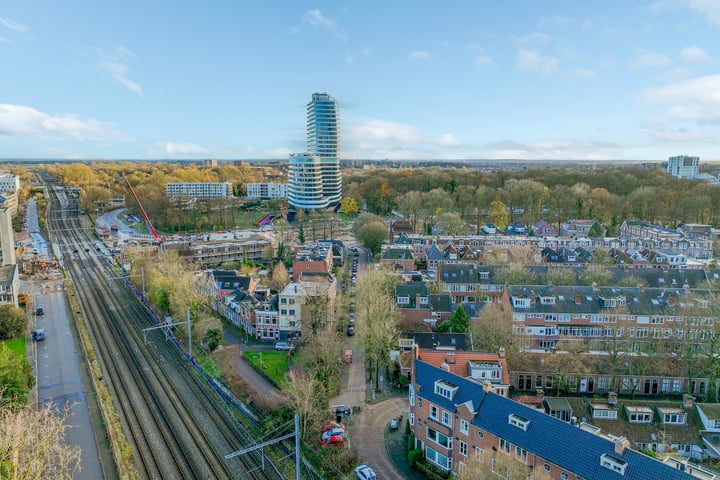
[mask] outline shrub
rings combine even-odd
[[[408,452],[408,462],[409,462],[411,466],[415,466],[420,459],[421,461],[423,453],[422,449],[416,448],[418,449],[413,449]]]

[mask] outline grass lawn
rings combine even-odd
[[[281,385],[286,381],[285,372],[288,366],[288,351],[261,352],[247,351],[245,355],[246,360],[257,367],[262,369],[265,374],[274,380],[277,385]]]
[[[17,355],[24,357],[26,353],[26,341],[25,337],[15,339],[11,340],[0,341],[0,343],[6,346]]]

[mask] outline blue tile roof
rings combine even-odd
[[[417,396],[453,413],[457,410],[456,406],[470,401],[477,413],[471,423],[484,431],[508,441],[556,465],[565,470],[588,480],[690,480],[695,478],[627,447],[622,455],[615,453],[612,441],[556,419],[541,412],[497,394],[486,394],[479,384],[416,359],[415,381],[420,387]],[[624,476],[599,465],[603,453],[628,463]],[[434,393],[434,382],[441,379],[459,387],[452,401]],[[516,414],[530,421],[526,431],[508,423],[509,414]]]

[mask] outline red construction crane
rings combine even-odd
[[[144,217],[152,233],[154,238],[158,243],[162,243],[162,239],[157,232],[149,218],[149,217],[141,202],[134,189],[128,180],[126,176],[123,175],[123,178],[127,184],[133,196],[141,210]]]

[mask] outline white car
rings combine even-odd
[[[356,467],[355,470],[356,475],[359,480],[377,480],[377,477],[373,469],[369,466],[365,464],[361,464]]]

